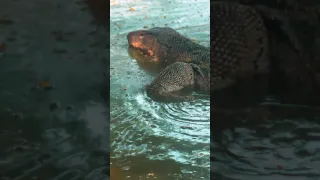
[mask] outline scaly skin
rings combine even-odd
[[[237,82],[237,79],[240,79],[257,75],[268,74],[269,70],[268,45],[268,34],[262,19],[255,9],[247,6],[232,3],[220,2],[215,2],[211,3],[212,14],[211,15],[211,90],[218,90],[223,89]]]
[[[209,48],[202,46],[183,36],[176,31],[170,28],[163,28],[158,27],[147,30],[140,30],[129,33],[127,38],[130,46],[140,50],[146,54],[153,57],[153,61],[156,61],[163,69],[157,77],[147,88],[147,94],[155,100],[162,101],[174,101],[189,100],[193,99],[192,96],[183,95],[179,93],[181,90],[188,89],[197,90],[209,94],[210,90],[210,53]]]
[[[180,90],[187,89],[193,89],[197,86],[199,78],[204,78],[199,70],[199,66],[191,63],[180,62],[176,62],[171,65],[163,69],[150,85],[147,86],[147,94],[155,100],[158,101],[167,102],[192,100],[193,96],[183,95]],[[206,89],[202,89],[203,91],[208,90]],[[210,85],[208,83],[204,85]],[[208,88],[207,86],[202,88]],[[205,91],[208,92],[210,91]]]
[[[313,50],[316,43],[316,33],[319,32],[320,24],[320,2],[316,0],[307,0],[303,1],[297,0],[271,0],[267,1],[263,0],[234,0],[232,1],[242,3],[255,8],[262,16],[268,24],[267,28],[270,34],[275,39],[270,39],[272,45],[272,51],[278,50],[279,39],[288,41],[285,43],[293,50],[292,55],[297,57],[296,60],[291,60],[287,62],[284,62],[278,59],[279,54],[272,54],[277,64],[283,64],[284,69],[278,66],[277,68],[286,76],[287,81],[290,81],[296,84],[305,84],[306,88],[309,89],[314,87],[315,76],[319,73],[319,60],[312,57],[315,53]],[[293,62],[295,71],[289,71],[287,67],[292,66]],[[226,1],[230,0],[223,0]]]
[[[265,21],[269,36],[270,46],[271,65],[272,63],[271,72],[272,77],[270,78],[272,93],[280,95],[283,100],[288,103],[319,104],[318,95],[320,87],[320,62],[318,50],[319,46],[320,10],[319,1],[313,0],[300,1],[298,0],[272,0],[268,1],[262,0],[223,0],[243,3],[256,9],[258,13],[262,16]]]
[[[227,88],[237,82],[237,80],[262,74],[268,74],[269,70],[268,64],[268,44],[267,33],[261,17],[253,8],[246,6],[235,4],[217,2],[211,4],[214,14],[210,14],[213,21],[211,24],[211,43],[210,50],[202,46],[183,36],[171,28],[153,28],[149,30],[141,30],[128,33],[128,44],[154,57],[154,61],[160,62],[165,67],[158,76],[147,88],[147,94],[155,100],[163,100],[168,101],[193,99],[189,96],[184,96],[179,93],[180,90],[187,89],[199,90],[206,93]]]
[[[147,30],[141,30],[130,32],[128,35],[128,43],[135,48],[139,49],[150,56],[153,56],[153,60],[161,64],[165,67],[173,63],[178,62],[188,62],[197,64],[203,66],[203,68],[209,67],[210,59],[209,53],[209,48],[202,46],[183,36],[179,33],[173,29],[165,27],[157,27]]]

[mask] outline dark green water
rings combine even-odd
[[[209,46],[210,22],[210,2],[206,0],[194,1],[152,1],[142,0],[133,2],[121,1],[117,5],[111,6],[110,29],[111,29],[110,40],[111,88],[110,99],[111,107],[111,168],[119,168],[124,175],[131,179],[148,179],[152,178],[163,179],[209,179],[210,155],[210,103],[209,98],[195,101],[190,103],[171,103],[167,104],[154,102],[146,96],[144,86],[152,81],[153,77],[137,64],[136,60],[128,56],[127,32],[142,29],[146,26],[150,28],[167,26],[175,29],[186,36],[205,46]]]
[[[0,54],[0,171],[0,178],[17,180],[42,179],[68,180],[75,179],[108,179],[109,159],[109,139],[108,110],[99,94],[108,71],[107,65],[108,59],[107,49],[108,35],[105,30],[92,23],[92,18],[85,4],[80,2],[59,0],[55,1],[45,0],[36,0],[31,3],[23,1],[0,1],[0,43],[5,43],[6,47]],[[38,87],[39,83],[49,81],[53,88],[45,89]],[[54,102],[58,105],[56,109]]]
[[[320,176],[319,166],[320,144],[320,109],[306,106],[291,105],[287,105],[276,103],[263,103],[259,106],[254,108],[246,109],[245,111],[226,115],[220,115],[215,117],[216,121],[232,121],[242,122],[232,128],[222,130],[217,128],[211,128],[212,132],[211,141],[211,178],[233,180],[237,179],[250,180],[261,179],[265,180],[274,179],[279,180],[286,179],[309,180],[317,180]]]

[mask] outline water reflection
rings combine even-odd
[[[130,179],[148,179],[152,178],[165,179],[209,179],[209,158],[210,122],[209,118],[210,104],[208,96],[194,94],[199,97],[195,102],[181,103],[171,103],[167,104],[155,102],[146,96],[144,86],[149,84],[162,67],[128,46],[127,39],[127,33],[138,29],[147,29],[155,26],[162,27],[168,26],[177,30],[184,35],[195,40],[205,46],[209,46],[209,1],[139,1],[139,3],[118,1],[120,3],[111,7],[111,73],[111,137],[111,170],[124,173]]]

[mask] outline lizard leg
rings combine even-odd
[[[153,81],[150,85],[147,86],[146,90],[149,97],[156,101],[167,102],[186,101],[190,101],[194,98],[190,95],[183,94],[183,90],[193,90],[195,83],[195,74],[194,69],[196,65],[189,63],[180,62],[176,62],[162,70],[159,74]]]

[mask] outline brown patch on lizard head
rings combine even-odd
[[[156,54],[157,49],[159,48],[159,44],[157,42],[157,38],[148,31],[143,30],[139,30],[137,31],[133,31],[129,33],[128,33],[127,37],[128,41],[128,44],[133,47],[140,50],[145,54],[146,54],[150,56],[155,56]],[[154,58],[155,61],[158,58]]]

